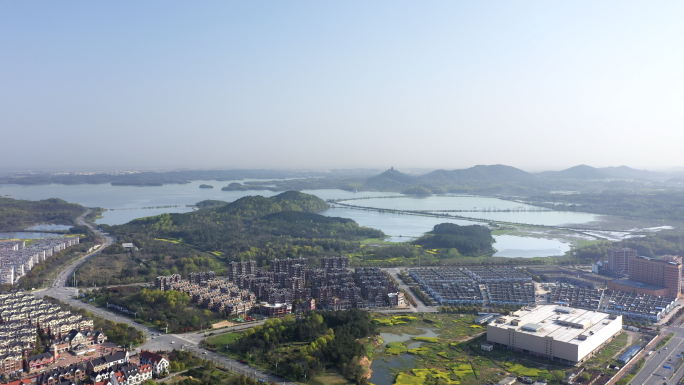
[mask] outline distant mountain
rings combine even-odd
[[[536,174],[544,178],[559,179],[580,179],[585,180],[600,179],[604,179],[609,177],[608,175],[600,170],[590,166],[584,165],[579,165],[564,170],[558,171],[547,171]]]
[[[598,168],[599,171],[605,174],[610,177],[615,178],[635,179],[656,177],[663,175],[657,172],[645,170],[639,170],[628,167],[623,165],[618,167],[612,167]]]
[[[665,170],[665,172],[670,173],[684,173],[684,167],[678,166],[674,167],[672,167]]]
[[[468,192],[493,188],[498,191],[505,186],[510,187],[534,184],[540,179],[534,175],[513,167],[502,165],[479,165],[467,169],[447,170],[437,170],[421,176],[414,176],[402,173],[393,169],[388,170],[379,175],[367,179],[363,184],[362,188],[371,190],[392,191],[402,191],[408,194],[413,195],[419,191],[426,195],[430,192],[439,194],[449,192],[453,193]]]
[[[465,185],[487,183],[505,183],[530,181],[536,179],[534,175],[513,167],[504,165],[478,165],[467,169],[460,169],[448,171],[446,170],[437,170],[419,177],[420,181],[433,185],[442,185],[446,184],[461,185]]]
[[[367,179],[363,184],[367,188],[371,189],[400,191],[413,185],[418,183],[417,177],[402,173],[392,168],[376,176]]]

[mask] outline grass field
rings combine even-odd
[[[333,372],[329,372],[324,375],[315,377],[309,383],[313,385],[338,385],[349,384],[350,382],[341,375],[337,373]]]
[[[589,368],[604,368],[607,363],[610,363],[614,365],[619,365],[615,357],[617,353],[621,352],[627,348],[628,335],[626,333],[622,333],[614,339],[597,354],[585,363],[585,366]]]
[[[235,341],[241,337],[241,333],[226,333],[224,334],[217,335],[206,338],[205,342],[207,346],[216,348],[217,347],[223,347]]]

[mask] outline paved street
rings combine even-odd
[[[408,293],[413,296],[418,306],[415,307],[411,306],[411,311],[416,312],[424,313],[437,312],[437,306],[428,306],[424,305],[422,301],[414,296],[410,288],[410,287],[404,283],[398,275],[400,268],[381,268],[387,271],[395,280],[398,284],[400,288],[405,290],[407,294]]]
[[[642,369],[632,380],[632,384],[647,385],[658,385],[662,384],[669,385],[676,385],[679,378],[684,375],[684,367],[683,365],[674,376],[671,369],[662,368],[665,366],[676,368],[681,359],[676,355],[681,355],[684,350],[684,328],[679,328],[671,327],[666,330],[665,335],[672,332],[677,333],[664,347],[655,351],[651,355],[646,357],[645,363]]]

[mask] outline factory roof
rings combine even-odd
[[[612,322],[622,322],[620,316],[610,320],[610,314],[582,309],[574,309],[572,316],[557,314],[558,305],[541,305],[532,309],[516,311],[513,316],[501,317],[494,323],[490,323],[488,327],[494,327],[504,329],[515,328],[519,332],[544,337],[551,337],[556,340],[579,345],[587,339],[580,339],[579,335],[591,336]]]

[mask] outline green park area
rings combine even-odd
[[[205,345],[209,348],[215,349],[219,349],[223,346],[225,350],[225,346],[231,344],[236,341],[241,337],[241,333],[236,333],[231,332],[222,334],[209,337],[205,339]]]

